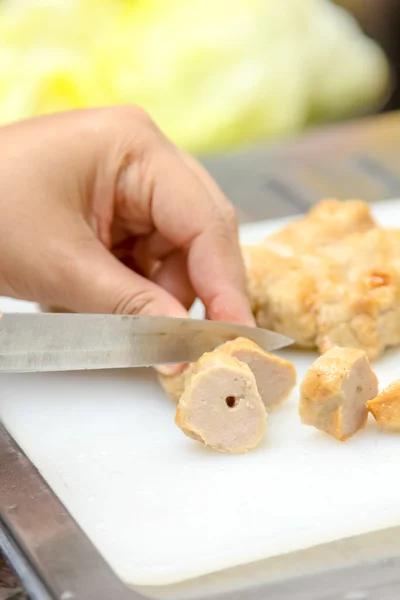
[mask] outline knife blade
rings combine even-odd
[[[203,353],[214,349],[217,345],[238,337],[245,337],[255,342],[265,350],[276,350],[291,344],[292,340],[275,332],[229,323],[203,320],[161,317],[146,317],[119,315],[28,313],[23,314],[7,313],[0,318],[0,372],[36,372],[139,367],[197,361]]]

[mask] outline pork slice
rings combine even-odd
[[[309,369],[302,382],[300,390],[300,400],[299,411],[301,419],[304,424],[311,425],[331,435],[340,441],[344,441],[353,435],[366,424],[368,415],[367,402],[375,397],[378,391],[378,382],[365,352],[359,349],[351,348],[333,348],[317,359]]]
[[[294,387],[296,383],[296,371],[294,365],[289,361],[264,351],[256,344],[250,340],[243,338],[239,338],[226,343],[220,347],[225,353],[248,365],[255,377],[259,393],[267,411],[279,404],[287,398]]]
[[[243,453],[256,447],[262,439],[266,428],[267,414],[258,390],[255,377],[248,366],[217,348],[214,352],[203,355],[198,362],[187,384],[178,404],[175,421],[186,435],[220,452]]]

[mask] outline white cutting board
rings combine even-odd
[[[270,416],[267,437],[259,449],[243,456],[222,455],[206,449],[184,436],[173,423],[175,407],[161,392],[151,371],[124,371],[62,374],[2,375],[0,382],[0,416],[11,433],[114,569],[127,584],[160,585],[187,579],[214,571],[351,536],[400,524],[400,487],[398,483],[400,464],[400,436],[382,433],[371,419],[365,430],[344,444],[299,423],[297,412],[298,391],[275,413]],[[400,376],[400,350],[389,352],[375,367],[382,385]],[[382,224],[400,227],[400,201],[376,205],[375,213]],[[256,242],[283,223],[274,221],[244,226],[241,238],[247,243]],[[314,357],[311,353],[286,352],[285,356],[295,361],[300,380]],[[31,306],[0,298],[0,311],[35,310]]]

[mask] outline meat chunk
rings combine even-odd
[[[308,272],[301,257],[283,257],[262,246],[256,247],[243,247],[242,252],[246,269],[248,294],[253,313],[259,327],[273,330],[286,335],[295,341],[299,346],[307,348],[314,348],[316,344],[317,328],[315,313],[315,301],[318,290],[318,282],[311,268]]]
[[[266,426],[267,414],[259,393],[254,375],[248,366],[235,358],[217,349],[213,352],[203,355],[196,365],[193,373],[180,399],[176,414],[175,422],[186,435],[218,451],[236,453],[243,453],[257,446],[263,438]]]
[[[307,372],[301,384],[299,412],[303,424],[311,425],[331,435],[340,441],[344,441],[353,435],[366,424],[368,415],[367,402],[376,396],[378,389],[377,377],[372,370],[366,354],[362,350],[351,348],[333,348],[317,359]]]
[[[259,326],[275,330],[294,339],[299,346],[308,348],[317,347],[322,353],[336,346],[362,348],[371,360],[378,358],[388,346],[400,345],[400,230],[383,229],[375,226],[367,206],[359,202],[348,202],[326,201],[321,203],[307,216],[270,238],[274,244],[266,243],[257,247],[243,247],[243,254],[247,272],[248,292],[254,315]],[[285,250],[274,245],[277,240],[285,244]],[[346,227],[346,216],[349,220]]]
[[[382,428],[395,431],[400,432],[400,379],[393,382],[372,400],[367,403],[368,408],[378,423]]]
[[[274,252],[287,257],[296,255],[300,252],[314,252],[316,248],[342,239],[346,236],[358,232],[365,232],[376,225],[369,208],[365,202],[358,200],[349,200],[345,202],[334,199],[326,199],[321,201],[310,210],[306,216],[291,223],[282,230],[267,237],[263,244]]]
[[[244,363],[248,365],[254,375],[259,393],[266,409],[269,410],[280,403],[287,398],[294,387],[296,383],[296,371],[294,365],[289,361],[270,353],[266,352],[253,342],[244,338],[238,338],[221,346],[220,350]]]
[[[353,234],[338,244],[327,246],[321,251],[329,260],[335,260],[336,270],[320,284],[316,316],[317,324],[317,344],[322,353],[336,345],[357,347],[365,350],[371,360],[378,358],[388,346],[400,345],[400,230],[393,230],[374,228],[364,234]]]

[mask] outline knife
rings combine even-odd
[[[276,332],[229,323],[201,320],[164,317],[146,317],[119,315],[26,313],[8,313],[0,317],[0,372],[32,372],[141,367],[153,365],[194,362],[205,352],[213,350],[217,345],[239,337],[245,337],[255,342],[264,349],[270,351],[279,349],[291,344],[292,340]]]

